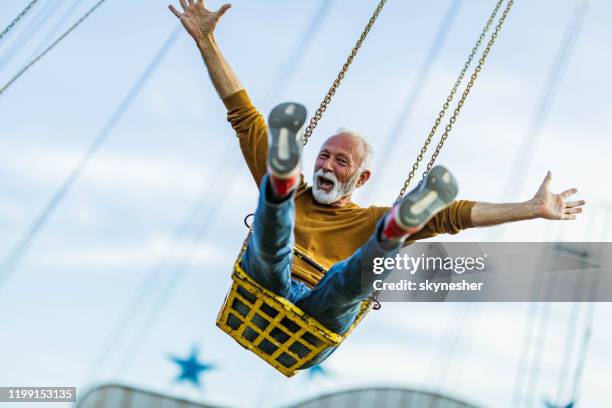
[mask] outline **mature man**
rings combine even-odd
[[[372,294],[372,287],[362,273],[361,263],[366,253],[370,256],[394,256],[403,242],[427,238],[442,233],[454,234],[465,228],[495,225],[507,222],[538,218],[561,220],[575,219],[585,201],[564,201],[577,190],[569,189],[560,194],[554,194],[547,190],[552,177],[549,172],[533,199],[523,203],[491,204],[464,200],[453,201],[458,187],[450,172],[439,166],[434,168],[423,183],[392,208],[384,207],[361,208],[351,201],[352,193],[369,180],[372,149],[366,141],[353,131],[342,129],[323,143],[316,160],[312,187],[306,185],[300,171],[301,146],[299,132],[306,118],[306,110],[297,103],[280,104],[271,113],[267,124],[252,104],[246,92],[220,51],[213,34],[218,21],[231,6],[227,4],[215,12],[208,11],[201,0],[180,0],[183,12],[170,5],[170,10],[178,17],[199,48],[213,84],[228,111],[228,118],[238,137],[243,156],[260,190],[259,201],[254,221],[253,233],[242,261],[245,270],[262,285],[292,301],[331,330],[342,333],[350,327],[358,311],[361,301]],[[293,246],[314,259],[328,271],[324,274],[292,253]],[[328,353],[310,363],[322,360]]]

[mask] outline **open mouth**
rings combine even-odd
[[[319,188],[327,192],[331,191],[334,187],[334,181],[331,180],[323,176],[318,176],[317,179],[317,183]]]

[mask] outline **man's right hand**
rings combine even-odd
[[[179,18],[186,30],[194,39],[196,43],[208,36],[212,35],[218,22],[223,15],[231,6],[231,4],[226,4],[220,7],[219,11],[213,12],[207,10],[204,6],[204,0],[179,0],[184,13],[180,13],[172,4],[168,7],[174,15]]]

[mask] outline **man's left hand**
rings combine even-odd
[[[550,191],[549,187],[552,177],[551,172],[549,171],[534,197],[531,201],[535,205],[536,211],[538,217],[553,220],[571,220],[575,219],[577,214],[582,212],[582,206],[586,204],[584,200],[572,201],[565,200],[577,192],[577,188],[571,188],[559,194],[555,194]]]

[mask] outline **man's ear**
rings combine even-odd
[[[369,179],[371,175],[371,171],[370,170],[366,170],[361,173],[357,182],[356,187],[358,188],[364,185]]]

